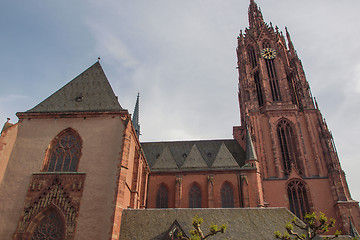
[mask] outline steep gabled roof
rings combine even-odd
[[[202,156],[196,144],[194,144],[191,149],[191,150],[189,154],[186,158],[182,166],[181,165],[181,169],[188,169],[203,168],[207,168],[208,166]]]
[[[155,170],[178,170],[178,167],[173,157],[169,148],[170,147],[165,147],[162,152],[162,153],[156,156],[156,159],[152,167]]]
[[[230,152],[228,148],[226,147],[224,143],[223,142],[216,157],[211,167],[214,168],[240,168],[234,157]]]
[[[42,113],[75,112],[92,112],[115,111],[119,111],[123,110],[118,101],[101,66],[98,61],[63,87],[33,108],[27,111],[27,113]]]
[[[190,171],[194,170],[199,171],[205,170],[238,169],[245,164],[245,153],[236,140],[230,139],[225,140],[209,140],[162,142],[145,142],[141,143],[143,149],[148,163],[152,172],[153,171],[164,172],[171,171],[167,166],[174,166],[174,160],[180,171]],[[229,160],[229,154],[233,157],[234,161]],[[165,160],[171,162],[165,164]],[[215,159],[217,161],[213,167]],[[161,164],[157,162],[161,160]],[[163,151],[166,149],[170,151]]]

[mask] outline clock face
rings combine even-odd
[[[274,59],[276,56],[276,51],[274,49],[270,48],[264,48],[261,52],[261,56],[266,59]]]

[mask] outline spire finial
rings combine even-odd
[[[248,11],[249,23],[250,28],[260,26],[264,23],[263,18],[261,11],[261,10],[257,5],[254,0],[250,0],[250,3]]]
[[[98,62],[99,62],[101,58],[100,59],[100,55],[98,58]]]
[[[292,56],[293,57],[297,57],[297,54],[292,42],[290,35],[288,31],[287,27],[285,27],[286,32],[286,36],[288,44],[288,46],[290,53]]]
[[[139,92],[137,95],[137,98],[133,114],[132,120],[134,128],[138,138],[139,138],[140,134],[141,136],[140,131],[139,114]]]

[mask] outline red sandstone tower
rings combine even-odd
[[[241,116],[241,127],[234,127],[234,138],[238,140],[241,145],[245,147],[245,125],[249,128],[255,148],[260,168],[265,203],[271,207],[286,206],[300,218],[310,211],[323,212],[337,220],[337,227],[347,234],[350,221],[355,222],[356,228],[360,229],[360,214],[358,202],[351,199],[344,172],[341,168],[332,136],[328,129],[315,100],[312,96],[301,62],[294,47],[286,28],[286,36],[275,27],[264,22],[262,14],[256,3],[251,0],[248,13],[249,17],[249,26],[244,33],[240,32],[237,50],[239,78],[239,100]]]

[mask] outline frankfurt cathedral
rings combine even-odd
[[[212,239],[274,239],[274,230],[284,231],[285,224],[296,216],[301,219],[309,212],[323,212],[329,217],[336,219],[336,228],[342,231],[343,239],[358,236],[356,229],[360,230],[360,212],[358,202],[352,199],[338,156],[332,136],[312,94],[303,67],[287,29],[283,32],[264,21],[261,11],[254,0],[250,0],[248,12],[249,27],[239,33],[237,41],[238,94],[241,126],[233,126],[233,139],[159,142],[140,142],[139,107],[139,96],[132,116],[120,105],[102,68],[99,61],[27,112],[17,112],[18,122],[14,124],[7,121],[1,130],[0,143],[0,239],[19,239],[37,240],[106,239],[110,240],[127,239],[178,239],[178,233],[190,237],[193,216],[197,215],[204,218],[203,229],[209,228],[211,223],[227,224],[226,233],[216,235]]]

